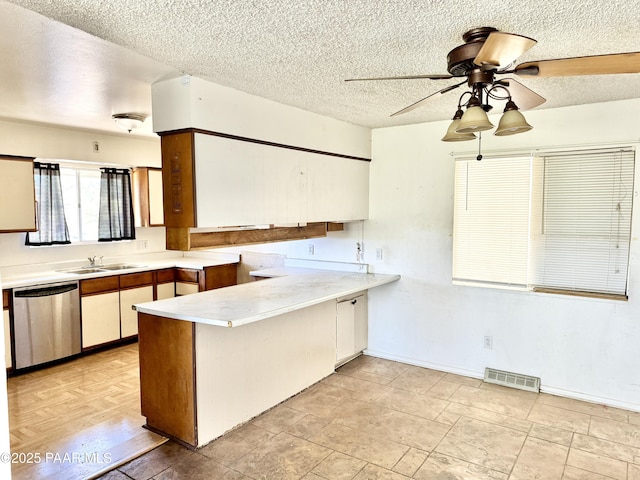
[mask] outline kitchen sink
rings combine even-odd
[[[82,268],[59,270],[57,271],[62,273],[81,274],[86,274],[99,272],[103,272],[106,271],[102,268],[98,267],[82,267]]]
[[[143,265],[121,263],[119,264],[109,264],[98,267],[103,270],[119,270],[137,268],[142,268],[145,266]]]
[[[98,266],[90,266],[77,268],[67,269],[58,270],[58,272],[64,273],[77,274],[104,273],[105,272],[122,270],[138,268],[143,268],[144,265],[131,264],[121,263],[116,264],[110,264]]]

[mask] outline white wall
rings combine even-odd
[[[373,290],[369,297],[369,350],[373,354],[448,371],[481,377],[486,366],[541,377],[543,391],[640,410],[640,355],[637,350],[640,343],[640,248],[638,240],[640,217],[636,212],[633,219],[628,302],[471,287],[452,285],[453,164],[452,151],[471,153],[477,149],[477,142],[446,143],[439,141],[450,122],[436,122],[427,124],[373,130],[370,188],[370,219],[365,225],[366,259],[376,272],[402,274],[401,281]],[[552,146],[608,144],[618,142],[638,147],[640,139],[640,100],[525,112],[533,131],[510,137],[485,136],[482,143],[484,152]],[[493,350],[483,348],[484,335],[493,335]],[[376,248],[383,248],[383,261],[376,261]],[[636,199],[640,183],[636,180]]]
[[[129,134],[115,135],[82,130],[35,124],[0,120],[0,154],[8,155],[29,156],[50,160],[70,160],[132,166],[161,166],[160,137],[145,137]],[[164,228],[136,228],[136,236],[138,240],[147,240],[146,249],[140,251],[138,242],[93,243],[95,244],[46,247],[24,247],[25,233],[0,234],[0,267],[68,260],[82,260],[89,256],[95,255],[109,257],[146,253],[165,249]],[[99,154],[93,151],[93,144],[96,140],[99,144]]]
[[[158,82],[152,86],[153,120],[153,128],[155,132],[170,131],[189,127],[311,149],[368,158],[370,157],[370,128],[358,126],[252,95],[190,76]]]

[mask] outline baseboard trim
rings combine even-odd
[[[541,383],[539,392],[543,393],[587,402],[614,408],[618,408],[635,412],[640,412],[640,404],[622,401],[615,399],[577,392],[552,386],[548,386]],[[407,364],[412,365],[483,380],[484,378],[484,371],[476,371],[459,368],[454,366],[422,361],[411,358],[371,349],[367,349],[363,353],[370,356],[396,361]]]

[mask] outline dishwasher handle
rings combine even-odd
[[[14,298],[32,298],[50,296],[57,295],[69,292],[78,289],[78,285],[77,282],[68,284],[52,286],[48,287],[42,287],[30,289],[22,290],[14,290]]]

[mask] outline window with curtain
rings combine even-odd
[[[102,168],[101,172],[100,187],[100,202],[98,224],[98,241],[104,241],[131,240],[135,239],[135,231],[132,199],[130,170],[125,169]]]
[[[34,162],[34,178],[37,207],[37,231],[27,233],[25,244],[31,246],[39,246],[65,244],[71,243],[65,216],[64,206],[60,176],[60,169],[58,164]]]
[[[474,159],[457,159],[455,167],[455,187],[453,253],[453,282],[549,291],[626,296],[631,225],[635,152],[631,147],[580,151],[551,152],[524,158],[489,158],[478,162]]]

